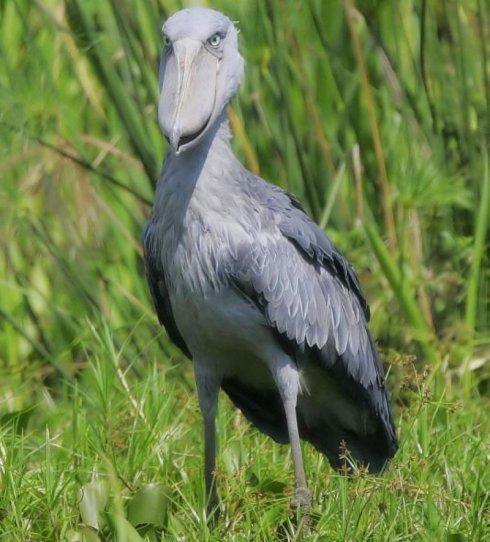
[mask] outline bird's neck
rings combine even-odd
[[[235,158],[230,144],[231,134],[225,110],[210,128],[205,136],[196,147],[190,149],[180,154],[170,151],[165,160],[163,174],[166,178],[169,174],[180,177],[181,188],[185,185],[190,188],[196,185],[205,174],[218,163],[229,161],[233,161]]]
[[[233,153],[230,142],[231,134],[227,118],[224,111],[210,129],[199,145],[180,154],[169,152],[166,157],[162,173],[158,182],[153,213],[154,220],[159,220],[172,225],[179,229],[184,225],[189,210],[194,209],[194,213],[205,214],[212,202],[219,201],[222,207],[224,197],[231,197],[239,191],[239,185],[240,173],[243,167]]]

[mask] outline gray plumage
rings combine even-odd
[[[164,52],[160,74],[162,88],[159,118],[162,130],[172,145],[158,183],[153,213],[144,233],[145,260],[149,285],[158,316],[174,343],[193,361],[207,437],[207,483],[212,485],[209,468],[214,462],[214,417],[217,391],[221,387],[254,425],[281,443],[292,441],[298,489],[307,492],[298,446],[294,445],[295,431],[326,454],[334,468],[342,465],[339,455],[344,443],[355,459],[377,473],[396,450],[396,435],[390,412],[382,368],[367,326],[369,311],[356,276],[346,259],[291,195],[253,175],[242,166],[231,150],[224,108],[240,83],[243,66],[236,44],[236,30],[224,15],[210,10],[196,9],[178,12],[163,27],[174,46]],[[214,62],[213,57],[219,58],[214,82],[201,81],[201,85],[213,87],[214,99],[196,97],[198,79]],[[208,53],[208,44],[218,31],[221,50]],[[211,109],[199,113],[200,122],[195,124],[195,113],[200,103],[211,103]],[[192,60],[183,57],[194,47]],[[168,76],[170,62],[176,75]]]

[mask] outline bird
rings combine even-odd
[[[249,172],[232,151],[227,108],[244,78],[244,61],[240,53],[237,27],[224,13],[208,8],[183,9],[170,16],[163,25],[163,50],[159,67],[158,124],[169,145],[154,196],[154,206],[142,235],[146,275],[155,310],[171,341],[192,361],[198,401],[203,421],[205,489],[209,508],[220,507],[216,479],[216,419],[219,391],[223,390],[254,427],[280,444],[290,444],[295,484],[290,506],[307,511],[313,501],[304,470],[301,441],[307,441],[326,457],[333,468],[346,473],[346,459],[374,474],[383,471],[397,450],[397,437],[382,365],[368,326],[370,311],[353,268],[293,195]]]

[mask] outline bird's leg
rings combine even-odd
[[[274,376],[277,385],[282,399],[286,417],[289,438],[291,447],[295,476],[295,493],[291,501],[292,507],[306,510],[310,507],[311,501],[311,494],[307,485],[303,462],[296,412],[297,398],[299,390],[299,375],[297,370],[293,363],[289,361],[277,366]]]
[[[214,374],[210,371],[196,366],[195,372],[199,404],[203,419],[204,437],[204,474],[206,489],[208,513],[212,512],[217,509],[219,502],[216,485],[215,472],[216,444],[216,433],[215,422],[220,384],[220,379],[217,374]]]
[[[291,501],[291,506],[295,508],[308,509],[311,503],[311,494],[308,488],[305,475],[301,448],[296,413],[296,401],[288,400],[283,402],[285,410],[292,455],[295,474],[295,483],[296,481],[295,493]]]

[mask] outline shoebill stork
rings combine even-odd
[[[194,8],[177,12],[163,24],[164,48],[159,71],[160,95],[157,119],[169,146],[156,191],[154,208],[144,233],[144,248],[147,276],[156,311],[170,338],[192,362],[204,428],[204,475],[211,507],[218,502],[214,477],[216,447],[215,420],[219,390],[223,390],[254,426],[278,442],[291,444],[296,487],[291,505],[308,508],[311,498],[305,475],[300,440],[306,440],[327,457],[333,468],[342,469],[341,451],[345,445],[354,460],[374,473],[379,472],[396,451],[397,443],[381,364],[368,328],[369,310],[352,267],[319,226],[312,221],[294,196],[254,175],[241,164],[232,151],[226,108],[242,80],[245,65],[238,48],[237,31],[228,17],[212,9]]]

